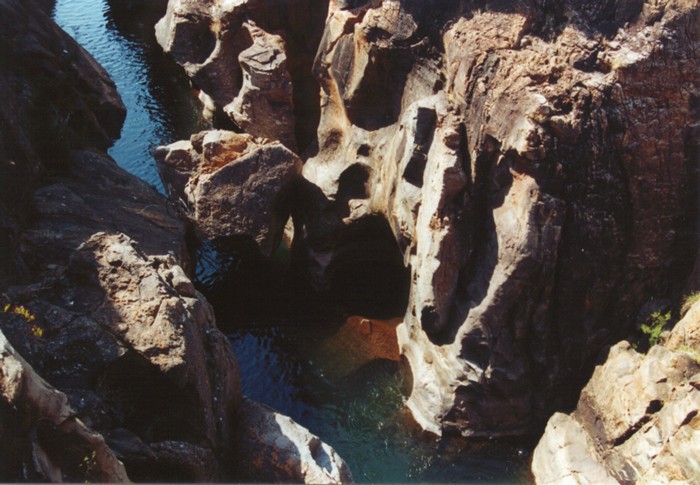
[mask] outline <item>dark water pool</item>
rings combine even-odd
[[[241,368],[243,390],[246,395],[289,415],[336,448],[349,464],[358,482],[423,483],[529,482],[526,451],[513,444],[487,442],[469,443],[459,440],[438,440],[419,431],[404,410],[409,378],[402,370],[392,342],[394,326],[399,322],[377,323],[372,333],[357,319],[344,323],[331,316],[298,311],[299,294],[280,303],[285,298],[283,268],[288,262],[288,253],[279,250],[270,268],[261,273],[242,255],[223,256],[206,244],[200,250],[197,274],[200,286],[215,305],[219,322],[227,328]],[[150,154],[154,147],[188,137],[192,133],[208,127],[198,114],[199,107],[183,74],[155,45],[150,24],[130,21],[110,10],[106,0],[57,0],[54,14],[55,20],[102,64],[115,82],[128,111],[121,137],[108,152],[122,167],[163,191]],[[257,291],[265,291],[266,298],[250,297]],[[256,275],[256,284],[250,285],[250,275]]]

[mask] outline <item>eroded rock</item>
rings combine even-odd
[[[222,114],[251,134],[281,141],[291,150],[304,149],[313,141],[318,117],[318,86],[311,74],[311,67],[321,34],[328,3],[321,0],[289,0],[273,3],[257,0],[218,2],[212,1],[171,0],[168,5],[167,13],[156,26],[156,36],[160,45],[181,65],[201,91],[200,98],[211,115]]]
[[[421,426],[439,434],[446,431],[479,436],[512,435],[534,432],[555,409],[572,405],[599,351],[631,331],[637,311],[650,296],[660,296],[691,268],[697,249],[689,225],[694,202],[698,114],[696,109],[698,77],[699,8],[690,2],[566,2],[544,7],[532,2],[503,2],[477,8],[468,2],[427,1],[332,2],[314,69],[322,88],[322,114],[318,131],[319,149],[304,165],[307,204],[297,218],[295,246],[303,250],[316,285],[322,288],[345,227],[380,213],[388,220],[411,273],[410,303],[398,332],[400,348],[412,367],[414,385],[408,406]]]
[[[243,450],[243,455],[239,457],[248,479],[273,483],[287,482],[298,483],[352,483],[353,479],[349,469],[345,463],[330,446],[288,417],[280,414],[265,406],[246,399],[242,407],[243,418],[241,424],[239,449]]]
[[[196,134],[190,140],[159,148],[154,154],[159,171],[172,198],[182,200],[188,209],[190,218],[206,237],[213,239],[234,236],[247,236],[256,241],[263,254],[270,255],[278,247],[291,210],[288,198],[301,170],[302,162],[296,155],[280,143],[263,143],[246,134],[216,130]]]
[[[693,483],[700,480],[700,466],[698,462],[697,450],[700,443],[700,363],[697,342],[691,346],[679,347],[673,339],[668,346],[654,346],[646,356],[637,353],[624,341],[612,348],[605,363],[597,367],[590,381],[583,390],[575,411],[570,415],[556,414],[551,418],[534,454],[532,468],[537,483],[567,483],[572,479],[579,483]],[[682,321],[676,335],[700,328],[699,303]]]

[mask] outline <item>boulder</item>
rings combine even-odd
[[[398,331],[400,349],[413,371],[413,389],[407,405],[420,425],[433,432],[488,437],[537,433],[554,410],[573,406],[599,352],[632,331],[638,309],[651,297],[661,298],[689,273],[698,250],[692,224],[697,163],[694,148],[700,121],[697,110],[698,54],[700,9],[694,3],[674,0],[634,2],[566,2],[543,6],[535,2],[498,2],[477,6],[463,1],[332,2],[313,70],[322,88],[317,150],[304,164],[305,207],[295,214],[295,243],[317,287],[323,288],[332,274],[330,262],[346,248],[342,234],[359,221],[381,214],[389,224],[411,275],[408,307]]]
[[[558,413],[551,418],[533,456],[532,469],[537,483],[591,483],[693,483],[700,480],[700,464],[697,453],[700,440],[700,349],[697,342],[680,347],[677,343],[677,336],[700,328],[700,304],[696,304],[672,332],[672,336],[664,346],[654,346],[647,355],[639,354],[624,341],[611,348],[605,363],[596,368],[590,381],[583,390],[575,411],[569,415]]]
[[[194,134],[190,141],[179,142],[157,149],[154,153],[159,171],[172,199],[183,201],[190,218],[205,237],[213,239],[235,236],[247,236],[256,241],[262,253],[270,256],[279,244],[291,210],[288,199],[302,166],[301,160],[281,143],[264,143],[249,135],[217,130]]]
[[[239,449],[244,451],[237,457],[243,465],[245,479],[273,483],[295,483],[336,484],[353,482],[352,474],[345,463],[335,450],[306,429],[289,418],[276,412],[270,408],[245,398],[242,408],[242,417]]]
[[[35,370],[68,397],[76,417],[104,436],[108,445],[125,465],[130,477],[139,480],[211,480],[228,475],[227,463],[220,458],[230,453],[235,411],[240,401],[238,368],[227,338],[216,329],[213,311],[171,255],[147,256],[132,239],[122,234],[96,233],[71,255],[68,265],[33,286],[8,288],[5,294],[6,311],[0,314],[0,325],[9,339]],[[129,452],[137,445],[147,452],[135,454]]]

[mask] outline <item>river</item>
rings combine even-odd
[[[348,463],[357,482],[394,483],[422,482],[497,483],[530,481],[527,466],[529,452],[512,443],[470,442],[461,439],[441,440],[419,431],[404,409],[410,379],[401,369],[392,340],[397,320],[376,321],[370,326],[359,318],[325,320],[325,316],[294,312],[286,317],[276,317],[280,312],[268,314],[260,323],[251,307],[240,309],[248,298],[227,297],[247,286],[245,273],[235,256],[225,257],[205,245],[199,251],[197,283],[216,306],[218,322],[227,329],[241,368],[243,393],[290,416],[333,446]],[[184,74],[160,52],[154,41],[151,26],[126,23],[115,18],[105,0],[57,0],[54,12],[56,22],[87,49],[105,68],[116,84],[128,112],[120,138],[108,152],[123,168],[145,180],[162,192],[162,186],[150,154],[154,147],[185,138],[209,125],[198,114],[198,104]],[[282,274],[289,255],[281,249],[273,262],[272,274]],[[232,274],[242,285],[231,287],[224,284]],[[261,306],[274,306],[274,300]]]

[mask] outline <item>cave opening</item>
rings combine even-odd
[[[410,271],[404,266],[403,258],[390,227],[385,218],[379,215],[372,215],[360,219],[343,228],[338,239],[336,248],[327,270],[327,277],[330,293],[334,301],[346,312],[376,318],[389,318],[403,316],[407,307],[410,282]]]

